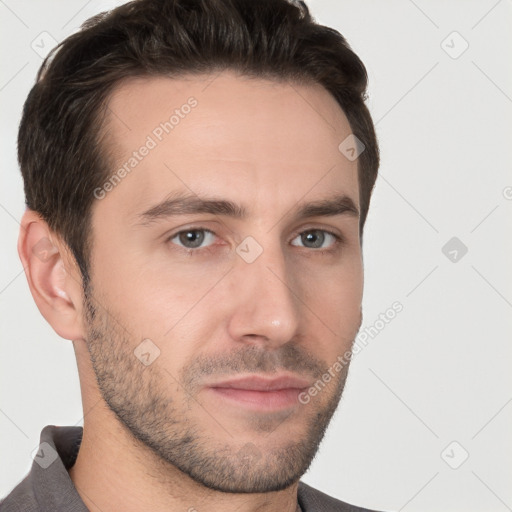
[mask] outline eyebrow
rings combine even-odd
[[[228,200],[213,198],[205,198],[188,196],[170,197],[155,205],[137,216],[141,225],[148,225],[154,222],[176,216],[190,214],[209,214],[225,216],[238,219],[247,218],[247,209],[243,206]],[[286,213],[294,212],[294,217],[298,220],[310,217],[322,217],[344,215],[359,217],[359,210],[350,196],[343,194],[320,200],[299,204]]]

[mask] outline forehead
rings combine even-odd
[[[348,161],[337,147],[351,132],[347,118],[334,98],[319,84],[305,85],[242,77],[231,72],[223,72],[217,75],[188,76],[177,79],[160,77],[134,79],[124,83],[112,94],[108,106],[107,140],[113,156],[113,173],[124,167],[123,177],[106,198],[127,214],[179,189],[196,194],[230,195],[232,199],[246,201],[272,196],[277,207],[307,194],[321,196],[328,191],[352,192],[354,202],[358,205],[357,161]]]

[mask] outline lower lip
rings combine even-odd
[[[298,396],[302,390],[294,388],[283,389],[268,391],[264,391],[217,387],[215,388],[208,388],[218,396],[227,400],[249,408],[255,410],[261,410],[268,411],[285,409],[299,404]]]

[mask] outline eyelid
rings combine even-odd
[[[340,249],[340,246],[342,246],[347,242],[344,236],[340,234],[325,228],[314,227],[312,228],[302,229],[295,234],[291,239],[290,242],[302,234],[315,231],[320,231],[326,233],[330,235],[335,239],[332,245],[326,248],[312,248],[301,246],[293,246],[304,250],[308,250],[313,252],[326,254],[334,252]]]
[[[198,231],[202,232],[206,235],[211,234],[215,239],[219,239],[218,235],[210,229],[193,227],[179,230],[172,234],[167,238],[166,242],[170,242],[177,237],[183,233],[194,231]],[[210,244],[204,247],[190,248],[184,247],[178,244],[174,244],[184,249],[198,251],[202,249],[205,249],[215,244],[215,240]]]
[[[217,237],[218,235],[211,229],[203,226],[197,225],[192,225],[188,226],[182,227],[174,229],[170,234],[165,233],[164,237],[166,242],[170,241],[178,235],[184,232],[193,231],[202,231],[213,234]]]
[[[193,231],[202,231],[211,234],[215,238],[219,238],[217,234],[210,229],[204,227],[198,226],[191,226],[183,228],[182,227],[170,234],[165,236],[165,244],[173,245],[172,250],[177,251],[189,256],[197,255],[198,256],[206,254],[211,251],[215,245],[220,245],[222,244],[217,244],[215,239],[211,244],[194,248],[187,247],[182,245],[178,243],[171,241],[182,233]]]
[[[314,249],[303,247],[303,249],[309,249],[318,252],[327,252],[335,250],[338,247],[346,242],[346,237],[330,228],[319,226],[301,226],[300,229],[296,230],[291,237],[289,243],[302,234],[313,231],[321,231],[329,234],[334,237],[335,243],[330,248],[322,249]],[[215,231],[204,226],[198,225],[192,225],[183,227],[181,227],[165,237],[165,242],[167,243],[183,232],[192,231],[203,231],[211,234],[216,238],[220,238]],[[210,249],[215,243],[204,247],[190,248],[183,247],[177,244],[173,244],[177,247],[189,252],[198,252]]]
[[[301,226],[301,228],[295,231],[290,240],[292,240],[299,235],[303,233],[314,231],[322,231],[331,235],[339,242],[345,242],[346,240],[345,236],[331,227],[319,226],[308,226],[307,227]]]

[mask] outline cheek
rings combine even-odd
[[[346,350],[351,344],[359,329],[361,317],[361,307],[363,292],[363,272],[361,260],[343,266],[338,269],[316,274],[314,279],[305,279],[302,289],[307,289],[309,293],[304,293],[305,311],[310,311],[310,328],[314,327],[317,331],[316,340],[326,339],[326,352],[332,352],[335,357]],[[325,336],[317,336],[321,332]]]
[[[94,281],[100,283],[102,297],[98,297],[99,301],[110,305],[124,323],[127,330],[135,336],[153,337],[160,339],[169,337],[172,332],[178,331],[185,318],[198,316],[196,311],[205,309],[197,306],[208,300],[209,290],[213,289],[227,270],[226,265],[192,264],[192,260],[187,260],[181,264],[170,262],[171,258],[162,250],[154,254],[138,253],[132,250],[123,255],[114,246],[107,250],[105,243],[101,252],[97,250],[94,265]]]
[[[341,321],[351,325],[355,321],[359,327],[362,298],[363,298],[363,272],[361,259],[353,263],[343,274],[338,282],[333,284],[332,294],[339,299],[334,299]]]

